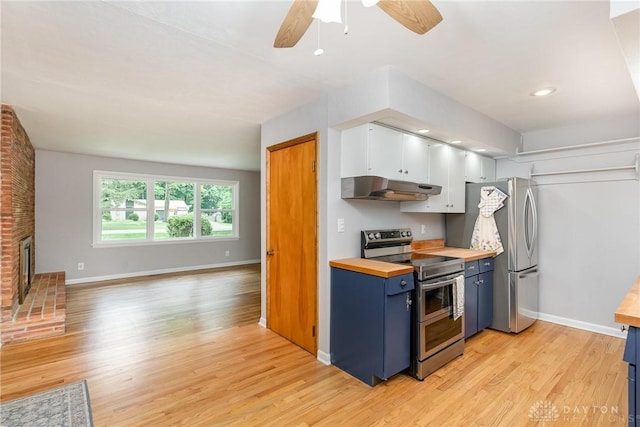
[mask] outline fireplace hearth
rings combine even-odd
[[[19,254],[20,258],[20,265],[18,289],[19,305],[23,303],[31,287],[33,277],[32,264],[32,237],[30,236],[20,241],[20,250]]]

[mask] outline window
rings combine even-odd
[[[237,211],[238,182],[141,175],[133,175],[94,171],[95,200],[94,213],[94,244],[107,246],[192,241],[238,238]]]

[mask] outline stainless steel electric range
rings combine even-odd
[[[411,252],[411,243],[413,239],[411,230],[407,228],[400,229],[363,230],[361,234],[361,254],[363,258],[399,264],[411,264],[414,268],[415,289],[413,296],[411,328],[412,340],[410,374],[421,380],[464,352],[464,315],[454,320],[453,305],[454,288],[459,282],[459,277],[464,275],[464,259]]]

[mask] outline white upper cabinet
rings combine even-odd
[[[466,154],[466,164],[465,169],[466,181],[476,183],[491,182],[495,181],[496,173],[496,165],[495,160],[472,152],[467,151]]]
[[[342,131],[341,151],[341,177],[369,175],[381,176],[391,179],[426,183],[428,176],[428,143],[424,139],[372,123],[362,125]]]
[[[423,138],[409,134],[403,134],[402,145],[402,169],[404,176],[403,180],[419,183],[428,183],[429,175],[429,143]]]
[[[405,202],[401,202],[401,212],[428,212],[451,213],[462,213],[465,209],[465,151],[457,149],[445,144],[436,144],[430,146],[429,153],[429,176],[428,183],[442,186],[441,194],[436,196],[429,196],[426,201]]]

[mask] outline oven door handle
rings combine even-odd
[[[456,278],[452,279],[451,279],[434,283],[428,283],[420,285],[420,289],[424,291],[425,290],[430,290],[439,288],[451,285],[454,285],[456,282]]]

